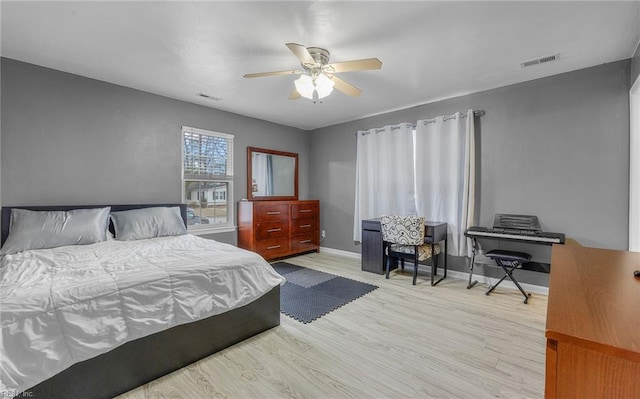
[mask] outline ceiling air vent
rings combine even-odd
[[[522,68],[528,67],[557,60],[559,57],[559,53],[556,53],[556,54],[544,56],[542,57],[526,61],[521,62],[520,64]]]
[[[198,95],[197,96],[213,101],[218,101],[222,99],[220,98],[218,98],[201,92],[196,94]]]

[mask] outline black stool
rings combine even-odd
[[[525,297],[524,303],[527,304],[531,294],[525,292],[516,279],[512,275],[513,271],[518,268],[521,268],[524,263],[530,261],[531,255],[526,253],[502,250],[491,250],[486,253],[486,256],[494,260],[505,271],[505,275],[486,292],[488,296],[507,276],[511,279],[520,291]]]

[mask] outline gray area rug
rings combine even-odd
[[[286,278],[287,282],[281,287],[281,312],[303,323],[309,323],[334,310],[378,288],[377,286],[322,272],[283,262],[271,264],[277,272]]]

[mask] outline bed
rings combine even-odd
[[[150,253],[159,254],[160,264],[165,259],[179,253],[171,251],[197,246],[206,246],[206,250],[217,251],[225,256],[216,257],[219,266],[222,258],[229,265],[250,264],[260,272],[255,275],[265,276],[265,281],[247,282],[240,280],[225,269],[235,287],[251,286],[257,298],[247,297],[245,291],[241,293],[225,292],[225,298],[237,298],[233,301],[237,306],[223,313],[213,308],[205,310],[201,314],[216,313],[196,321],[181,322],[170,328],[148,335],[141,333],[139,337],[124,343],[116,343],[113,348],[104,353],[83,360],[32,386],[15,388],[7,385],[1,395],[10,397],[19,391],[25,390],[20,397],[39,398],[67,398],[72,397],[111,398],[169,373],[275,326],[280,324],[280,278],[270,274],[273,269],[258,255],[224,244],[202,243],[207,240],[188,235],[176,237],[162,237],[151,239],[149,245],[157,245]],[[88,251],[93,256],[103,250],[116,251],[113,260],[129,253],[133,267],[146,264],[139,259],[135,264],[136,255],[142,246],[142,242],[120,243],[115,240],[109,240],[103,243],[65,247],[59,249],[26,251],[37,254],[37,259],[60,255],[57,251],[61,251],[66,257],[78,251],[80,258],[87,256],[83,251]],[[110,206],[112,212],[161,207],[178,207],[183,222],[186,227],[186,206],[181,204],[155,204],[151,205],[118,205]],[[58,211],[101,208],[105,206],[56,206],[52,207],[16,207],[23,209],[38,211]],[[3,207],[2,212],[2,244],[7,239],[11,212],[15,207]],[[177,266],[170,262],[166,262],[172,267],[181,270],[187,262],[179,256],[181,263]],[[15,306],[14,299],[6,301],[6,309]],[[10,323],[11,315],[3,319],[3,336],[5,323]],[[0,276],[4,277],[12,272],[0,270]],[[199,261],[193,260],[194,265],[201,268]],[[241,275],[249,273],[239,268]],[[185,252],[185,260],[192,252]],[[7,333],[3,345],[8,343]],[[3,298],[11,297],[5,292]],[[116,269],[119,264],[112,262]],[[188,279],[192,276],[185,272]],[[111,223],[110,231],[115,227]]]

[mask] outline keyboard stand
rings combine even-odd
[[[472,282],[473,270],[475,262],[475,258],[477,249],[477,243],[476,238],[471,238],[472,242],[472,257],[471,262],[469,268],[469,281],[466,289],[470,289],[475,286],[478,282],[479,281],[475,280]]]

